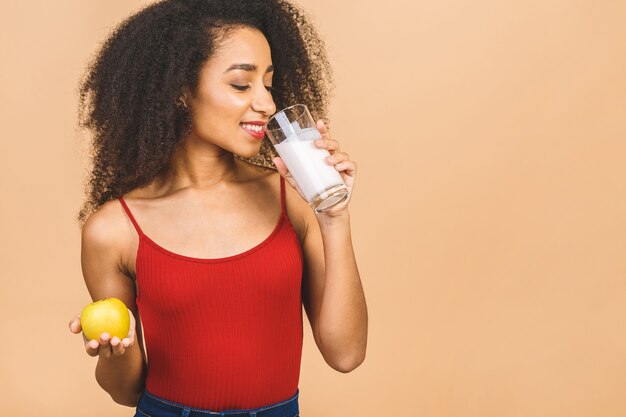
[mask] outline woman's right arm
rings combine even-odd
[[[127,236],[127,224],[119,221],[119,205],[115,208],[115,202],[107,202],[99,210],[90,216],[83,226],[81,244],[81,262],[84,279],[92,300],[95,301],[110,297],[117,297],[125,303],[131,314],[131,327],[128,337],[122,341],[115,337],[110,340],[107,334],[103,333],[98,341],[89,341],[84,337],[86,351],[91,356],[98,356],[98,361],[95,372],[97,382],[112,398],[117,403],[128,406],[136,406],[145,385],[145,377],[147,369],[142,340],[141,325],[135,301],[136,293],[133,279],[127,275],[122,261],[126,243],[120,236]],[[73,333],[81,332],[79,316],[70,322],[70,328]]]

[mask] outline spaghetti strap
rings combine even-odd
[[[280,176],[281,190],[281,206],[282,214],[286,214],[286,210],[285,191],[285,181],[283,177],[279,175]]]
[[[131,221],[139,235],[140,236],[144,235],[139,226],[131,212],[123,198],[124,197],[119,197],[118,199],[120,202],[123,208]]]

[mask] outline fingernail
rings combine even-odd
[[[333,156],[330,156],[326,158],[327,161],[332,163],[333,162],[337,161],[336,160]]]

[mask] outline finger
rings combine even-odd
[[[81,332],[82,331],[82,327],[80,323],[80,316],[76,316],[76,317],[72,319],[69,323],[69,328],[72,333],[77,334]]]
[[[129,328],[129,332],[127,336],[122,340],[128,340],[132,343],[134,343],[135,337],[135,330],[134,326],[132,326]]]
[[[275,157],[277,158],[273,158],[273,162],[277,167],[279,171],[279,174],[284,177],[287,182],[293,187],[295,188],[296,186],[295,180],[293,178],[290,172],[283,161],[280,157]]]
[[[135,335],[135,330],[134,326],[130,326],[128,334],[123,340],[129,339],[128,340],[134,341]]]
[[[133,312],[129,309],[127,308],[129,315],[129,316],[131,323],[131,329],[133,329],[136,324],[135,316]]]
[[[121,340],[121,346],[124,348],[132,347],[130,346],[134,345],[134,339],[126,338],[125,338]]]
[[[348,154],[343,152],[338,152],[340,153],[335,153],[332,155],[328,157],[326,157],[326,161],[330,164],[333,165],[340,162],[347,161],[350,159]]]
[[[136,328],[135,330],[136,323],[135,318],[133,312],[129,310],[129,313],[131,321],[128,334],[125,338],[121,340],[121,344],[123,348],[126,348],[133,345],[135,340]]]
[[[321,119],[319,119],[316,124],[316,126],[320,133],[323,139],[330,139],[330,134],[328,125]]]
[[[100,344],[99,344],[98,340],[90,340],[86,342],[85,347],[86,351],[88,355],[93,357],[98,356],[99,352],[99,348]]]
[[[116,336],[115,336],[111,339],[111,343],[110,341],[113,356],[119,356],[123,355],[125,351],[125,347],[123,345],[121,340]]]
[[[104,357],[106,358],[110,358],[111,356],[110,336],[107,332],[103,332],[105,333],[102,333],[99,339],[99,345],[100,343],[99,351],[99,355]]]
[[[284,177],[288,174],[289,174],[289,172],[286,166],[280,157],[276,157],[272,159],[272,160],[276,166],[280,175]]]
[[[334,152],[338,152],[340,148],[339,147],[339,142],[331,139],[319,139],[315,141],[315,145],[320,148],[325,149],[332,153]]]
[[[357,164],[353,161],[351,161],[347,160],[349,161],[344,161],[339,163],[334,166],[337,171],[345,171],[348,175],[353,176],[355,175],[357,168]]]
[[[303,199],[304,198],[304,194],[297,184],[295,180],[280,157],[274,157],[273,160],[274,164],[278,167],[279,173],[291,187],[295,189]]]

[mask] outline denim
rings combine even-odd
[[[296,393],[289,399],[273,404],[258,408],[242,410],[227,410],[219,412],[203,409],[192,408],[160,398],[144,390],[138,403],[134,417],[223,417],[227,416],[240,417],[299,417],[299,405],[298,401],[299,389],[297,389]]]

